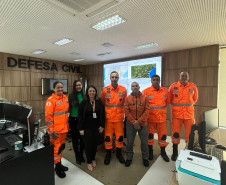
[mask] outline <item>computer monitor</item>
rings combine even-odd
[[[200,147],[203,153],[206,153],[206,121],[203,121],[199,123],[198,128],[199,142]]]
[[[10,120],[16,122],[18,122],[23,128],[25,132],[27,132],[28,133],[24,135],[27,135],[28,139],[28,144],[31,145],[33,140],[34,135],[34,131],[35,127],[34,128],[35,120],[34,115],[31,107],[19,104],[18,104],[7,102],[6,101],[3,105],[5,120]]]
[[[1,101],[0,99],[0,120],[5,119],[4,116],[3,103],[2,99]]]
[[[205,121],[206,123],[206,134],[210,134],[213,131],[219,128],[219,109],[217,108],[203,112],[200,116],[199,122],[200,120],[200,122]],[[217,144],[216,140],[212,139],[214,138],[206,137],[206,139],[205,139],[207,144]]]

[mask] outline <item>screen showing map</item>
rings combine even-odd
[[[127,90],[127,94],[131,94],[131,84],[134,82],[138,82],[140,86],[140,91],[142,91],[147,88],[151,86],[151,77],[156,74],[160,76],[161,79],[161,77],[162,65],[161,67],[162,61],[162,57],[160,56],[161,57],[156,57],[141,59],[117,63],[107,64],[104,65],[103,73],[104,83],[104,87],[110,85],[111,83],[110,79],[110,75],[112,71],[117,71],[119,74],[119,85],[120,85],[124,86]]]

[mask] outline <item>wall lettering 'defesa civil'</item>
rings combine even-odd
[[[57,65],[54,63],[50,64],[49,62],[45,62],[32,60],[29,60],[18,58],[18,60],[12,57],[7,57],[7,66],[10,67],[14,67],[18,66],[18,68],[29,69],[30,69],[31,66],[34,66],[36,70],[57,71],[58,71]],[[64,72],[81,73],[83,73],[80,70],[80,66],[73,66],[68,64],[64,64],[63,66],[62,64],[62,69]]]

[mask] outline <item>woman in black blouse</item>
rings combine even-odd
[[[102,133],[104,129],[105,118],[105,114],[104,107],[100,99],[97,98],[97,90],[95,86],[91,85],[87,88],[86,93],[86,99],[83,100],[79,106],[78,115],[78,123],[80,134],[83,136],[85,145],[85,150],[87,161],[87,166],[90,171],[92,171],[94,166],[95,167],[96,167],[96,163],[95,159],[97,147],[98,143],[99,133]]]

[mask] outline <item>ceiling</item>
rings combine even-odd
[[[50,5],[40,0],[0,0],[0,52],[10,53],[34,57],[86,65],[147,54],[152,54],[198,47],[215,44],[221,45],[226,44],[226,0],[126,0],[120,4],[97,15],[85,20],[80,19]],[[118,14],[126,20],[126,22],[102,31],[96,31],[90,27],[105,18],[115,14]],[[66,37],[75,40],[63,46],[58,46],[51,43]],[[150,43],[157,42],[159,46],[139,50],[135,50],[134,46]],[[31,53],[38,49],[45,50],[45,53],[37,55]],[[101,57],[96,55],[107,52],[111,52],[115,54]],[[107,42],[115,46],[109,47],[105,47],[100,45]],[[74,62],[73,60],[79,58],[84,58],[84,61]],[[80,53],[80,55],[71,55],[72,52]],[[69,0],[75,2],[80,0]],[[81,0],[84,1],[93,1],[91,0]]]

